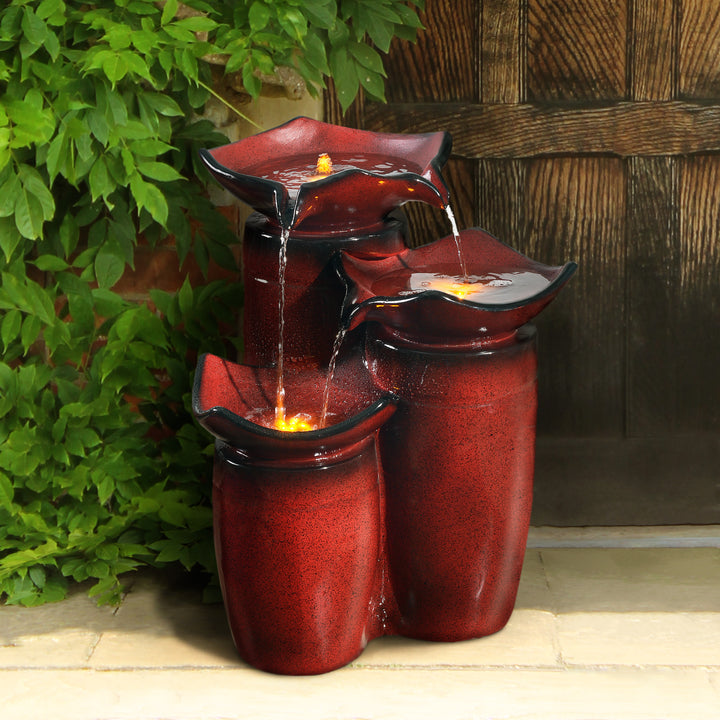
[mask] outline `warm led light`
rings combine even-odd
[[[475,282],[465,282],[451,278],[439,278],[423,283],[425,290],[435,290],[456,296],[462,300],[469,295],[475,294],[483,291],[485,288],[483,284]]]
[[[327,175],[333,172],[333,168],[331,158],[327,153],[322,153],[318,158],[316,168],[316,173],[319,175]]]
[[[313,182],[327,177],[333,173],[333,167],[331,159],[327,153],[324,153],[318,156],[316,167],[316,174],[307,178],[307,182]]]
[[[277,417],[274,424],[274,429],[286,432],[311,431],[316,429],[316,425],[313,423],[310,415],[303,413],[298,413],[288,418],[286,417]]]

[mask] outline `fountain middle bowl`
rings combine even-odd
[[[482,229],[473,228],[460,231],[459,240],[466,262],[468,278],[461,276],[457,240],[452,234],[419,248],[409,249],[385,259],[367,260],[339,252],[335,259],[336,269],[347,288],[342,313],[342,325],[351,330],[366,321],[377,321],[386,333],[407,346],[443,348],[448,350],[493,347],[510,341],[519,328],[528,322],[553,300],[578,267],[573,261],[561,266],[549,266],[535,261],[511,248]],[[462,297],[465,287],[476,287],[479,292]]]

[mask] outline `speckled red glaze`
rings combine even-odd
[[[364,231],[377,226],[390,211],[409,201],[419,201],[442,207],[449,203],[449,193],[440,172],[451,151],[451,139],[449,133],[403,134],[377,133],[328,124],[305,117],[298,117],[282,125],[231,144],[200,152],[201,158],[218,182],[278,226],[322,233],[346,232],[350,229]],[[379,156],[389,160],[401,160],[411,171],[385,174],[359,169],[342,170],[318,181],[302,183],[296,199],[292,199],[283,183],[261,177],[263,167],[292,166],[293,153],[305,155],[327,153],[331,156],[349,152]]]
[[[532,500],[536,404],[536,356],[534,327],[525,326],[509,343],[489,350],[454,352],[440,348],[420,350],[402,345],[381,326],[372,324],[367,339],[367,364],[377,383],[400,397],[396,414],[385,423],[380,433],[381,458],[385,479],[387,548],[389,579],[398,608],[391,621],[397,633],[427,640],[453,641],[485,636],[503,628],[513,609],[524,555]]]
[[[340,313],[345,292],[345,285],[334,269],[331,259],[336,251],[347,250],[355,256],[370,259],[384,258],[405,250],[406,220],[402,212],[395,211],[373,230],[360,234],[349,232],[334,235],[293,232],[288,240],[285,280],[285,328],[283,341],[285,364],[311,364],[327,368],[335,337],[340,325]],[[278,344],[277,336],[279,297],[278,270],[280,242],[280,230],[262,215],[256,212],[246,221],[243,245],[243,281],[244,291],[243,330],[243,360],[248,365],[269,365],[277,362]]]
[[[394,410],[393,397],[372,387],[362,365],[349,360],[337,369],[349,390],[336,393],[330,409],[344,418],[336,424],[318,431],[286,433],[256,425],[242,417],[247,411],[267,405],[275,385],[273,371],[238,365],[208,354],[199,362],[193,394],[193,408],[200,422],[217,437],[213,481],[214,531],[219,572],[230,628],[239,654],[253,666],[270,672],[286,674],[314,674],[327,672],[350,662],[380,630],[379,600],[383,581],[383,488],[376,446],[377,430]],[[314,409],[320,401],[323,385],[317,372],[289,377],[286,390],[293,403]]]
[[[373,262],[345,253],[338,257],[338,271],[345,280],[348,290],[343,309],[344,324],[352,328],[365,321],[377,321],[387,328],[406,346],[464,349],[487,347],[503,343],[512,338],[515,331],[542,311],[556,296],[576,270],[576,263],[570,262],[562,266],[548,266],[533,260],[511,248],[479,227],[459,231],[469,274],[480,275],[490,272],[531,271],[544,277],[549,283],[542,290],[518,301],[496,304],[487,304],[465,300],[437,290],[428,290],[409,295],[398,294],[406,288],[399,285],[394,293],[380,297],[372,289],[377,280],[405,269],[420,270],[438,265],[459,265],[455,239],[450,235],[418,248],[409,249]]]

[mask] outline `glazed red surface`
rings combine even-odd
[[[347,233],[328,238],[327,234],[293,233],[288,240],[285,282],[285,324],[284,341],[285,363],[313,364],[325,368],[329,361],[334,339],[340,326],[341,307],[345,293],[345,286],[330,261],[336,252],[346,250],[359,257],[376,259],[385,257],[405,250],[406,220],[400,212],[389,217],[375,231],[362,234]],[[277,362],[278,345],[277,330],[279,323],[278,311],[279,301],[278,264],[280,241],[280,231],[261,214],[253,214],[246,223],[243,244],[243,279],[244,293],[243,320],[244,362],[251,365],[269,365]]]
[[[339,422],[317,432],[285,433],[252,424],[242,414],[273,400],[274,371],[243,366],[209,355],[199,365],[193,399],[196,416],[217,437],[213,499],[216,551],[230,627],[240,655],[257,668],[284,674],[312,674],[330,671],[351,661],[372,638],[392,633],[447,642],[478,637],[501,630],[512,611],[521,570],[531,506],[536,398],[536,361],[534,331],[525,330],[504,347],[482,352],[428,352],[398,345],[377,326],[368,338],[364,361],[355,357],[340,363],[332,408]],[[322,373],[303,371],[287,383],[288,405],[314,407],[322,390]]]
[[[408,201],[420,201],[440,207],[448,205],[450,195],[439,171],[450,153],[451,139],[447,133],[407,134],[376,133],[333,125],[301,116],[283,125],[228,145],[201,152],[201,158],[218,182],[273,222],[284,227],[329,233],[371,228],[380,224],[387,213]],[[292,167],[296,164],[293,148],[298,158],[325,153],[346,156],[366,153],[374,157],[385,157],[396,165],[413,169],[403,173],[376,173],[363,169],[345,170],[316,181],[302,184],[293,198],[284,184],[264,177],[283,164]]]
[[[415,249],[408,249],[387,258],[371,261],[343,253],[338,270],[345,279],[348,289],[343,308],[344,324],[351,328],[367,321],[377,321],[394,333],[403,343],[421,346],[455,348],[489,347],[503,343],[512,338],[515,331],[534,317],[551,302],[576,270],[575,262],[560,266],[547,266],[522,255],[481,229],[474,228],[459,231],[469,275],[482,276],[492,272],[529,271],[548,279],[548,284],[540,291],[510,302],[486,304],[464,300],[436,290],[428,290],[409,295],[402,294],[406,288],[402,280],[411,272],[439,266],[448,267],[458,264],[455,241],[452,235]],[[378,288],[383,288],[384,295],[378,295]]]
[[[392,626],[401,634],[429,640],[452,641],[480,637],[497,631],[505,625],[512,611],[524,556],[532,499],[536,405],[536,354],[534,329],[524,329],[514,342],[488,352],[420,352],[398,345],[377,326],[368,338],[367,361],[376,383],[399,394],[397,411],[380,430],[380,446],[386,496],[386,522],[389,581],[398,608]]]

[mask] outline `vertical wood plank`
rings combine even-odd
[[[576,100],[621,99],[626,96],[626,56],[627,0],[608,2],[604,0],[528,0],[528,97],[533,100]]]
[[[680,284],[678,275],[680,253],[676,206],[677,194],[676,160],[671,158],[637,158],[629,161],[629,196],[627,294],[628,317],[627,330],[628,365],[627,380],[627,434],[631,437],[648,437],[668,435],[675,429],[677,409],[675,378],[677,367],[676,339],[673,331],[680,299]]]
[[[385,65],[388,76],[386,84],[386,95],[388,102],[407,102],[478,101],[478,54],[477,39],[479,30],[480,0],[430,0],[426,5],[426,11],[420,16],[426,30],[419,31],[416,44],[405,41],[393,41]]]
[[[720,96],[720,4],[712,0],[680,0],[679,55],[679,90],[682,97],[699,98],[707,98]]]
[[[572,157],[532,160],[527,169],[526,239],[518,249],[534,258],[549,264],[561,264],[568,260],[578,261],[579,269],[569,286],[538,320],[540,351],[538,432],[571,436],[578,435],[621,436],[624,430],[625,244],[625,171],[623,162],[613,158]]]
[[[524,221],[525,195],[525,163],[520,160],[498,159],[488,159],[479,161],[478,205],[479,223],[487,231],[509,245],[519,247],[524,241],[523,235],[525,230]]]
[[[680,432],[719,432],[720,425],[720,156],[702,156],[683,159],[680,164],[680,265],[679,270],[682,298],[676,315],[675,332],[677,362],[678,428]]]
[[[675,0],[632,0],[632,14],[630,58],[630,98],[639,101],[660,100],[671,100],[675,95],[677,78],[675,73],[677,32]]]
[[[481,95],[483,103],[518,103],[524,99],[524,70],[526,61],[525,42],[525,0],[483,0],[482,10],[480,63],[481,71]]]

